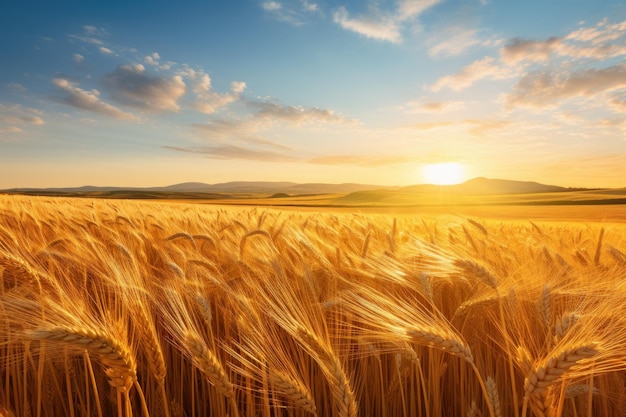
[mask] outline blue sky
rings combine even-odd
[[[626,152],[626,4],[612,1],[523,1],[470,0],[318,1],[311,0],[200,2],[150,2],[130,1],[32,2],[5,0],[0,21],[0,188],[96,185],[152,186],[191,181],[214,183],[235,180],[287,180],[299,182],[355,182],[402,185],[423,182],[422,169],[433,163],[452,162],[464,165],[466,178],[481,176],[538,181],[568,186],[626,186],[623,177]]]

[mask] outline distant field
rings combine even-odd
[[[596,416],[620,416],[626,407],[626,217],[623,205],[470,206],[368,207],[243,206],[134,200],[8,196],[0,198],[0,416],[144,416],[319,417]]]
[[[538,205],[555,205],[559,206],[580,205],[607,205],[626,204],[626,189],[608,189],[529,193],[487,194],[461,194],[448,191],[424,193],[398,190],[375,190],[330,194],[304,194],[288,195],[284,193],[236,193],[165,192],[159,191],[98,191],[76,192],[34,191],[26,192],[27,195],[90,198],[183,201],[198,202],[205,201],[216,204],[263,206],[344,207],[413,207],[519,205],[529,206]]]

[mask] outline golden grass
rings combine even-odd
[[[76,199],[0,197],[0,416],[261,416],[383,416],[578,416],[620,416],[626,405],[626,224],[618,221],[580,222],[500,219],[459,215],[296,210]]]

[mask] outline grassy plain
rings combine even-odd
[[[9,416],[307,416],[614,416],[626,409],[626,216],[622,205],[512,205],[495,199],[486,207],[465,203],[391,208],[381,203],[365,206],[353,198],[349,208],[310,203],[319,207],[269,207],[280,199],[258,198],[261,207],[45,197],[0,196],[0,416]]]

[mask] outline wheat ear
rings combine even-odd
[[[121,391],[127,392],[137,380],[135,359],[130,350],[125,344],[111,336],[90,328],[70,327],[58,327],[44,328],[33,330],[28,333],[29,337],[36,340],[45,340],[63,343],[71,347],[83,349],[89,353],[98,356],[107,367],[106,373],[112,386]]]
[[[234,398],[234,389],[220,361],[202,339],[192,333],[188,333],[185,337],[185,344],[195,364],[203,373],[212,385],[223,395],[227,398]]]
[[[573,345],[551,356],[546,358],[531,370],[525,381],[525,395],[521,417],[525,416],[526,409],[529,402],[533,405],[533,410],[536,414],[549,416],[552,412],[552,397],[551,389],[556,380],[568,371],[580,361],[591,358],[598,353],[597,346],[595,343],[584,343]]]
[[[329,379],[332,394],[339,408],[339,417],[356,417],[358,408],[352,388],[339,359],[332,351],[329,347],[325,346],[315,334],[303,328],[299,328],[297,334],[300,340],[320,366]]]
[[[299,408],[309,413],[316,414],[317,412],[316,406],[311,393],[305,385],[283,372],[277,371],[270,371],[270,380],[274,388],[279,392],[284,395],[290,400]]]
[[[494,413],[496,417],[502,417],[500,402],[499,397],[497,390],[497,385],[492,377],[487,377],[485,384],[488,396],[489,401],[493,407]]]
[[[539,395],[552,385],[555,380],[561,376],[580,361],[593,357],[598,353],[597,347],[595,343],[588,343],[573,346],[563,350],[559,353],[547,358],[534,368],[532,369],[525,382],[525,389],[526,395]]]
[[[406,333],[413,342],[429,346],[435,348],[443,350],[464,360],[469,363],[473,363],[473,357],[470,348],[462,341],[449,334],[438,332],[433,328],[429,329],[413,327],[406,330]]]

